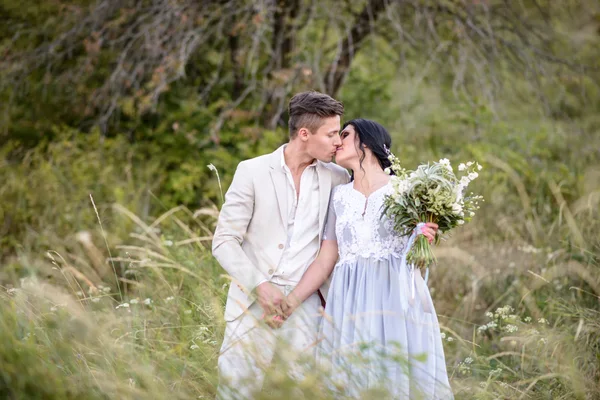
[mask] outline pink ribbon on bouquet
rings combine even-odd
[[[413,232],[409,238],[403,254],[403,259],[406,263],[407,255],[419,234],[423,234],[422,229],[427,225],[424,223],[418,223],[416,227]],[[411,301],[414,301],[416,288],[416,283],[415,266],[411,264],[409,268],[411,291]],[[426,268],[425,282],[426,284],[428,279],[429,273],[429,267]]]

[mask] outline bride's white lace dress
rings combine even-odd
[[[367,197],[353,188],[353,182],[334,188],[331,198],[324,240],[338,240],[339,260],[334,269],[320,335],[322,340],[317,350],[318,363],[331,368],[332,377],[347,394],[358,396],[364,389],[385,386],[397,399],[451,399],[439,324],[428,288],[419,273],[411,274],[404,257],[408,238],[399,236],[393,229],[392,221],[386,217],[381,218],[384,196],[392,190],[390,183]]]

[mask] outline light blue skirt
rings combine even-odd
[[[402,260],[391,255],[385,259],[370,259],[360,258],[356,261],[336,265],[328,294],[325,313],[320,331],[320,342],[317,349],[317,363],[329,370],[332,387],[342,395],[359,398],[365,390],[380,388],[389,392],[394,399],[453,399],[449,385],[439,325],[428,288],[419,273],[413,274]]]

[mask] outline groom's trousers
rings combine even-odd
[[[275,355],[286,363],[286,371],[294,379],[301,379],[303,375],[301,364],[295,362],[300,357],[314,357],[318,327],[321,316],[321,304],[320,297],[315,293],[306,300],[285,322],[281,328],[277,329],[269,328],[262,320],[263,310],[257,302],[253,303],[247,311],[236,319],[227,323],[223,342],[218,362],[219,372],[219,380],[218,399],[249,399],[262,388],[265,372],[269,367]],[[295,287],[276,285],[287,296]]]

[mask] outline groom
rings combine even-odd
[[[220,378],[218,399],[248,398],[261,389],[265,370],[270,364],[275,352],[282,350],[294,359],[312,349],[317,334],[322,292],[314,293],[285,321],[280,329],[269,329],[264,323],[283,314],[281,307],[285,298],[294,288],[319,251],[331,191],[334,186],[350,181],[347,171],[331,162],[341,142],[339,135],[343,104],[327,95],[316,92],[305,92],[294,95],[289,104],[289,142],[272,153],[241,162],[238,166],[221,211],[212,244],[213,255],[232,278],[225,310],[226,329],[218,363]],[[281,341],[286,343],[285,349],[276,348]],[[296,377],[302,374],[296,371]]]

